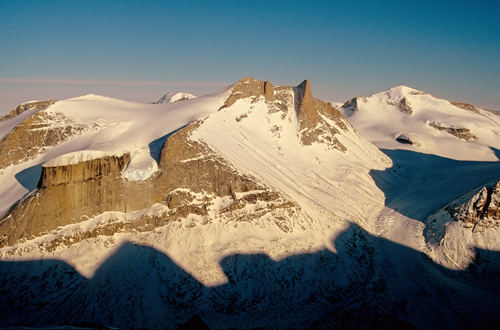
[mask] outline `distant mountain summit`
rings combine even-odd
[[[473,105],[445,100],[430,94],[404,86],[397,86],[386,91],[369,96],[357,97],[350,100],[343,104],[340,110],[361,133],[380,148],[395,149],[400,148],[462,160],[497,160],[495,154],[490,150],[491,146],[500,150],[500,112],[479,108]]]
[[[196,98],[197,97],[189,93],[175,92],[171,92],[166,94],[162,97],[156,102],[153,104],[169,103],[192,99]]]

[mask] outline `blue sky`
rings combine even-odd
[[[186,91],[199,96],[222,88],[247,76],[270,81],[276,85],[296,85],[306,78],[310,80],[314,97],[329,101],[344,101],[355,96],[368,95],[399,85],[406,85],[445,98],[500,110],[500,0],[472,1],[459,0],[451,1],[375,1],[125,1],[26,1],[0,0],[0,114],[9,111],[22,102],[37,99],[62,99],[92,93],[141,102],[155,101],[168,91]]]

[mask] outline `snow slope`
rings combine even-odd
[[[473,248],[480,248],[500,252],[500,239],[494,239],[497,229],[492,228],[487,232],[475,232],[449,218],[438,227],[432,224],[434,217],[430,217],[449,203],[483,187],[493,180],[500,181],[500,114],[494,111],[481,109],[469,104],[451,102],[405,86],[400,86],[366,97],[358,97],[345,103],[341,110],[358,131],[392,159],[394,165],[389,171],[372,173],[378,185],[384,192],[386,199],[384,208],[378,217],[376,224],[378,235],[425,253],[438,263],[453,269],[466,269],[474,257]],[[444,226],[448,226],[449,238],[441,240],[431,239],[435,234],[443,238],[441,231]],[[470,131],[457,130],[465,128]]]
[[[405,86],[398,86],[383,92],[366,97],[358,97],[345,103],[341,110],[347,119],[359,130],[361,134],[381,149],[400,149],[435,155],[458,160],[489,161],[499,160],[491,148],[500,149],[500,113],[493,111],[489,111],[466,104],[462,104],[462,108],[453,104],[449,101],[437,97]],[[476,136],[467,140],[461,139],[449,133],[445,129],[439,130],[438,127],[447,128],[464,128],[470,130],[470,134]],[[349,105],[353,100],[357,102]]]

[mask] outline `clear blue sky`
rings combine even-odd
[[[406,85],[445,98],[500,110],[500,0],[340,1],[122,1],[38,1],[0,0],[0,114],[12,110],[17,104],[34,99],[62,99],[92,93],[142,102],[155,101],[168,91],[185,91],[200,96],[233,83],[246,76],[269,81],[276,85],[296,85],[306,78],[310,80],[314,97],[329,101],[344,101],[355,96],[368,95],[399,85]]]

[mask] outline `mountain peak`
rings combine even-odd
[[[464,160],[483,160],[492,161],[497,159],[496,155],[491,151],[490,146],[500,147],[497,135],[498,127],[495,123],[498,117],[496,113],[486,111],[478,108],[471,104],[449,101],[419,90],[403,85],[390,88],[386,91],[367,96],[357,97],[346,102],[341,108],[343,113],[356,128],[369,140],[376,141],[379,148],[401,148],[434,154],[443,157]]]
[[[412,88],[404,85],[398,85],[400,86],[393,87],[391,88],[387,91],[392,98],[399,98],[404,97],[410,95],[427,95],[427,93]]]
[[[311,90],[310,82],[306,79],[295,88],[298,92],[298,101],[300,105],[299,108],[299,114],[303,114],[307,112],[309,112],[311,116],[313,111],[314,113],[314,103]]]
[[[345,152],[347,148],[334,136],[339,133],[338,128],[346,132],[348,124],[338,110],[333,108],[331,103],[326,103],[320,100],[313,98],[311,90],[310,82],[306,79],[297,86],[281,86],[275,87],[268,81],[257,80],[253,78],[246,77],[233,85],[231,93],[223,105],[219,110],[230,107],[239,100],[245,99],[249,99],[252,104],[257,103],[263,97],[265,102],[271,111],[277,111],[287,109],[288,98],[292,103],[292,107],[295,111],[296,120],[298,121],[298,135],[300,140],[303,145],[308,146],[314,143],[325,143],[329,148],[333,148]],[[331,125],[328,120],[332,121],[335,125]]]
[[[265,96],[266,100],[271,101],[274,99],[274,89],[271,83],[268,81],[257,80],[251,77],[245,77],[233,85],[231,93],[222,108],[229,107],[234,104],[237,100],[247,98],[251,98],[255,99],[261,96]]]
[[[309,79],[306,79],[298,85],[297,88],[301,93],[303,98],[312,99],[312,96],[310,82],[307,80]]]
[[[171,93],[167,93],[163,96],[156,102],[153,104],[170,103],[176,102],[197,98],[193,94],[181,92],[169,92]]]

